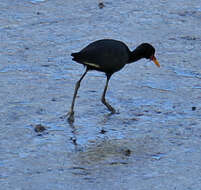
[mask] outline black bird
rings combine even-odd
[[[72,123],[74,120],[74,105],[77,93],[81,82],[89,70],[95,70],[103,72],[106,74],[107,78],[106,84],[102,96],[102,103],[113,113],[115,113],[115,109],[105,100],[105,96],[110,78],[111,78],[112,74],[120,70],[127,64],[137,61],[142,58],[150,59],[159,67],[161,66],[154,55],[155,54],[155,50],[153,46],[147,43],[143,43],[137,47],[132,53],[127,46],[127,45],[120,41],[115,40],[111,39],[103,39],[93,42],[84,48],[79,52],[70,54],[73,58],[72,60],[84,65],[86,68],[85,72],[77,82],[75,88],[74,94],[71,107],[68,116],[68,121]]]

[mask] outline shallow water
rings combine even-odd
[[[145,190],[150,189],[159,190],[163,189],[174,190],[201,189],[200,173],[201,141],[201,83],[200,60],[201,24],[201,3],[197,0],[188,2],[183,0],[169,1],[133,1],[129,0],[103,1],[106,6],[102,9],[98,9],[98,1],[86,0],[62,1],[11,1],[1,0],[0,5],[0,100],[0,184],[2,189],[7,190],[39,189],[43,190],[58,189],[127,189]],[[148,42],[154,45],[156,49],[156,55],[161,65],[160,70],[151,62],[144,60],[131,64],[112,76],[107,94],[107,100],[120,112],[111,116],[100,100],[106,79],[103,73],[89,72],[81,85],[75,107],[75,123],[71,125],[62,116],[66,114],[71,104],[75,83],[84,71],[82,66],[73,62],[70,55],[73,51],[78,51],[90,42],[103,38],[112,38],[124,41],[132,49],[142,42]],[[40,133],[35,133],[34,128],[37,124],[42,124],[47,129]]]

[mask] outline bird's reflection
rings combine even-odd
[[[70,126],[72,130],[71,129],[72,135],[70,139],[75,148],[76,152],[77,151],[79,150],[77,140],[77,135],[76,137],[77,131],[75,125],[71,122],[69,122],[69,126]]]
[[[104,114],[103,117],[99,123],[103,125],[107,123],[111,118],[113,116],[117,114],[119,114],[118,110],[116,113],[112,113]]]

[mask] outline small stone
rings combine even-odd
[[[196,109],[196,107],[194,105],[192,108],[192,111],[195,111]]]
[[[107,131],[103,129],[101,129],[100,133],[103,134],[105,134]]]
[[[45,131],[46,129],[43,125],[39,124],[38,124],[34,127],[34,131],[38,133]]]
[[[52,98],[51,101],[56,101],[56,98]]]
[[[139,117],[145,115],[142,113],[137,113],[134,115]]]
[[[77,145],[77,141],[76,138],[72,137],[69,139],[73,141],[71,142],[75,145]]]
[[[125,152],[125,156],[130,156],[131,154],[131,150],[130,149],[126,149]]]
[[[161,114],[163,112],[159,111],[156,111],[157,114]]]
[[[138,121],[140,119],[136,118],[131,118],[132,121]]]
[[[101,1],[98,5],[101,10],[103,7],[105,7],[104,3],[102,2]]]

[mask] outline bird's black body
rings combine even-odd
[[[132,53],[127,46],[127,45],[120,41],[109,39],[104,39],[93,42],[84,48],[79,52],[70,54],[73,56],[73,60],[86,66],[86,71],[81,77],[79,81],[77,82],[71,107],[69,119],[70,123],[74,121],[74,104],[78,89],[82,80],[86,74],[90,70],[95,70],[100,71],[105,73],[107,77],[107,81],[105,87],[102,97],[102,103],[105,104],[108,109],[113,113],[115,113],[115,109],[108,103],[106,102],[105,98],[106,90],[107,92],[108,83],[112,74],[118,71],[123,68],[126,64],[134,62],[142,58],[150,59],[154,61],[157,66],[160,66],[154,55],[155,51],[154,47],[147,43],[143,43],[137,47]]]
[[[86,66],[90,69],[95,70],[96,70],[111,74],[118,71],[123,68],[126,63],[128,63],[130,52],[130,51],[126,45],[122,42],[115,40],[109,39],[105,39],[103,40],[99,40],[92,43],[87,46],[79,52],[70,54],[74,57],[73,60]]]

